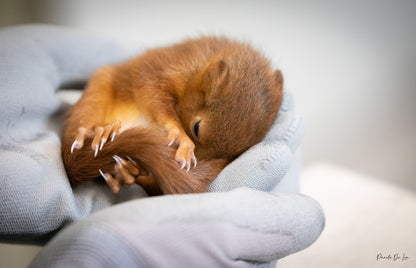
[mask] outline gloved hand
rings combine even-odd
[[[118,195],[113,195],[105,185],[94,183],[82,185],[72,190],[65,175],[60,154],[59,132],[61,128],[62,114],[68,107],[59,102],[56,92],[59,87],[85,80],[91,72],[99,66],[122,59],[113,43],[65,28],[36,25],[0,29],[0,73],[0,131],[1,135],[0,172],[0,237],[2,241],[15,242],[45,243],[62,228],[66,227],[51,240],[32,263],[33,267],[63,266],[86,267],[102,266],[135,267],[173,267],[187,265],[194,267],[243,267],[260,264],[266,265],[272,261],[305,248],[316,240],[323,228],[324,219],[322,210],[317,203],[308,197],[294,193],[276,194],[241,188],[227,192],[168,196],[145,198],[145,193],[137,186],[123,189]],[[244,186],[266,191],[278,190],[283,180],[296,180],[297,176],[288,176],[295,165],[294,154],[297,150],[303,131],[301,120],[293,114],[290,95],[286,94],[277,120],[264,141],[253,147],[224,169],[210,187],[210,191],[227,191],[234,188]],[[122,204],[110,206],[128,200],[133,200]]]
[[[317,239],[323,227],[323,218],[320,206],[311,198],[298,194],[268,193],[246,188],[239,188],[228,192],[218,193],[175,195],[147,198],[128,202],[105,209],[69,226],[48,243],[29,267],[208,267],[268,267],[270,262],[307,247]]]

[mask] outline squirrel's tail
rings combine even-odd
[[[168,146],[164,141],[167,136],[158,129],[150,128],[132,128],[124,131],[118,135],[114,141],[106,143],[95,158],[91,146],[92,138],[86,139],[82,148],[71,152],[71,146],[73,141],[63,140],[62,155],[66,171],[70,180],[71,184],[75,185],[84,182],[100,179],[100,169],[105,173],[113,173],[116,162],[113,158],[114,154],[124,158],[129,157],[136,161],[140,166],[150,172],[164,194],[199,192],[206,191],[208,185],[229,162],[223,159],[203,160],[199,161],[197,167],[193,168],[188,172],[180,168],[180,166],[174,159],[176,149]]]

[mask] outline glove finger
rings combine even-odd
[[[305,129],[304,120],[299,116],[292,112],[283,112],[278,114],[279,115],[272,126],[269,131],[266,135],[262,142],[280,141],[288,146],[294,153],[299,146],[303,137]]]
[[[277,141],[267,143],[262,142],[252,147],[238,158],[227,166],[208,187],[209,191],[228,191],[234,188],[241,187],[247,187],[265,191],[270,191],[285,175],[291,163],[292,157],[292,153],[288,146],[281,142]]]
[[[304,124],[303,119],[294,112],[294,103],[292,94],[288,91],[284,91],[283,96],[282,103],[277,117],[270,129],[262,141],[268,141],[277,140],[287,144],[291,148],[292,152],[296,151],[299,145],[304,133]]]
[[[281,112],[293,111],[294,109],[294,104],[293,95],[290,91],[286,90],[284,90],[283,93],[282,101],[280,109]]]

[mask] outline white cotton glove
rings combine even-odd
[[[29,267],[209,267],[268,267],[270,262],[305,248],[315,241],[323,228],[324,220],[321,208],[314,199],[298,194],[268,193],[246,188],[239,188],[229,192],[162,196],[131,201],[105,209],[69,226],[48,243]]]

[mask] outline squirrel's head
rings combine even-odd
[[[179,113],[184,129],[194,142],[196,146],[195,151],[197,158],[224,158],[232,160],[249,148],[263,139],[275,119],[281,103],[282,96],[283,78],[280,71],[273,71],[268,60],[258,53],[252,50],[248,51],[237,51],[237,53],[230,53],[222,57],[212,59],[198,71],[195,77],[191,79],[179,104]]]

